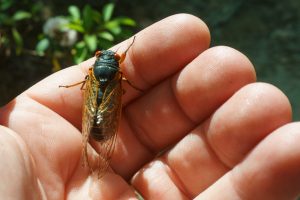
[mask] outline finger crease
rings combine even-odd
[[[137,67],[138,65],[136,63],[136,59],[133,57],[135,57],[133,53],[129,53],[128,55],[129,59],[127,60],[134,70],[135,76],[138,77],[139,77],[139,78],[147,88],[153,84],[149,83],[144,75],[145,74],[140,72],[138,67]]]
[[[148,143],[153,144],[155,143],[151,139],[146,132],[143,127],[136,125],[136,123],[133,123],[133,121],[131,117],[127,114],[126,109],[124,112],[125,118],[127,118],[129,127],[132,131],[135,136],[135,137],[138,141],[151,155],[155,156],[157,153],[157,152],[154,147],[153,147]],[[143,137],[140,136],[143,135]],[[147,142],[148,141],[150,142]]]
[[[186,187],[181,180],[176,172],[176,171],[173,170],[170,166],[165,158],[162,158],[162,164],[163,162],[166,168],[166,172],[175,185],[181,193],[189,199],[193,199],[193,197],[189,193]]]
[[[196,126],[197,122],[195,121],[190,117],[189,116],[183,108],[183,107],[180,103],[176,95],[175,90],[175,89],[172,83],[172,79],[170,77],[169,81],[169,85],[171,89],[171,94],[175,100],[176,104],[177,104],[179,109],[185,118],[189,120],[191,123],[191,124],[195,125],[191,128],[194,128]]]

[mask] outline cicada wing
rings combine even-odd
[[[90,132],[94,122],[94,116],[96,115],[97,109],[97,93],[99,86],[99,84],[95,78],[92,73],[92,70],[90,69],[88,77],[86,80],[84,94],[84,100],[82,112],[82,138],[83,148],[82,152],[83,156],[83,162],[84,166],[87,165],[92,172],[92,168],[89,162],[88,155],[88,144]]]
[[[112,154],[115,146],[117,135],[122,106],[121,102],[123,93],[122,88],[122,78],[121,74],[117,74],[117,76],[113,80],[109,82],[104,93],[102,102],[99,107],[98,111],[102,119],[100,125],[101,130],[102,128],[102,133],[104,137],[103,140],[99,141],[99,147],[98,151],[99,155],[99,176],[102,176],[107,170],[109,166]]]

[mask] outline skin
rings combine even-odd
[[[137,34],[136,40],[121,67],[126,78],[144,91],[140,93],[124,82],[123,111],[117,141],[111,164],[111,170],[99,180],[95,174],[90,174],[87,168],[82,167],[81,153],[82,147],[80,130],[81,126],[82,91],[77,87],[58,89],[58,85],[72,84],[83,80],[94,60],[93,58],[79,65],[62,70],[46,78],[24,92],[0,110],[0,136],[1,150],[0,177],[0,196],[9,199],[136,199],[134,188],[146,199],[259,199],[267,200],[293,199],[298,195],[300,184],[300,126],[298,122],[291,123],[291,106],[286,96],[278,89],[270,84],[255,82],[256,76],[251,62],[241,53],[229,47],[221,46],[209,48],[210,38],[208,27],[199,19],[191,15],[182,14],[169,17],[149,27]],[[121,52],[130,44],[130,39],[112,48]],[[89,149],[91,156],[100,148],[93,142]]]

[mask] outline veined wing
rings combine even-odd
[[[83,159],[84,165],[88,165],[88,166],[92,172],[92,170],[91,165],[90,165],[88,157],[87,147],[89,139],[90,132],[93,125],[94,119],[95,114],[96,116],[97,110],[97,93],[99,88],[99,84],[97,80],[95,78],[92,71],[91,67],[89,71],[88,77],[85,83],[84,98],[84,100],[82,112],[82,132],[83,152]]]
[[[118,73],[112,81],[111,80],[107,86],[103,96],[102,102],[99,107],[97,115],[100,115],[101,119],[101,122],[98,127],[102,130],[103,140],[99,141],[100,145],[99,154],[100,155],[99,162],[99,176],[103,175],[107,169],[110,163],[111,157],[114,149],[121,112],[122,107],[121,102],[123,92],[122,89],[122,74]]]

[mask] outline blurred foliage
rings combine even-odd
[[[7,57],[13,57],[24,53],[24,48],[26,47],[25,52],[38,56],[45,56],[52,61],[54,71],[61,69],[60,59],[72,57],[75,64],[79,63],[93,55],[97,48],[105,49],[122,40],[132,35],[132,32],[128,29],[123,26],[135,26],[135,21],[128,17],[117,17],[113,18],[113,14],[115,6],[112,2],[104,5],[103,6],[102,12],[92,8],[89,4],[85,5],[82,10],[77,5],[69,5],[66,11],[67,16],[53,16],[41,17],[41,12],[45,12],[43,3],[30,4],[28,0],[14,1],[16,0],[0,0],[0,32],[1,36],[0,40],[1,54]],[[32,40],[39,40],[35,47],[32,47],[32,42],[26,46],[24,43],[27,39],[27,35]],[[33,28],[43,23],[43,30]]]
[[[1,50],[0,48],[0,53],[5,55],[5,56],[9,57],[13,55],[20,55],[22,52],[25,45],[24,42],[24,37],[27,33],[33,31],[34,27],[29,25],[33,23],[38,24],[39,20],[38,14],[39,15],[42,7],[41,3],[34,4],[29,6],[27,0],[14,1],[16,0],[0,0],[0,44]]]
[[[55,70],[61,69],[60,65],[58,60],[67,56],[72,57],[74,62],[77,64],[87,59],[93,55],[98,48],[102,49],[106,49],[112,46],[115,42],[126,38],[132,35],[132,31],[123,27],[135,26],[135,21],[128,17],[113,17],[113,13],[115,5],[112,3],[108,3],[103,6],[102,12],[92,8],[90,5],[85,5],[81,11],[77,5],[72,5],[68,7],[68,11],[69,15],[65,16],[58,16],[48,19],[44,27],[44,34],[40,36],[40,40],[35,48],[39,55],[44,55],[46,52],[52,56],[52,61]]]
[[[53,1],[28,0],[0,0],[0,90],[2,97],[0,100],[0,105],[5,104],[16,95],[24,90],[34,83],[53,72],[62,68],[62,66],[69,66],[74,63],[78,63],[88,58],[93,56],[96,49],[105,49],[133,35],[132,28],[136,24],[134,20],[125,16],[114,17],[115,3],[88,1],[76,1],[68,2],[55,0]]]

